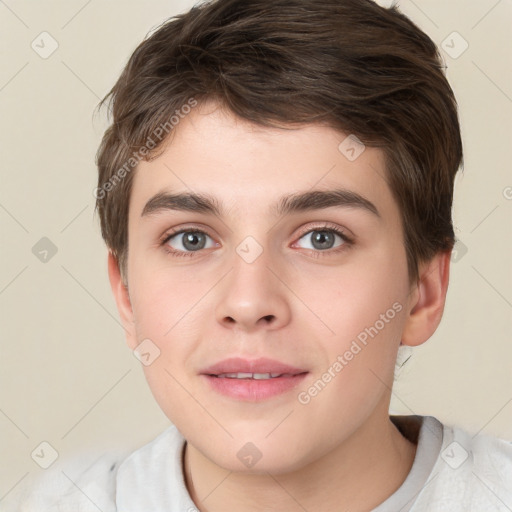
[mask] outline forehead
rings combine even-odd
[[[150,199],[162,193],[205,195],[218,201],[220,213],[241,219],[244,215],[273,216],[279,214],[284,196],[318,190],[344,190],[366,200],[385,216],[397,215],[397,208],[387,183],[384,156],[380,149],[361,146],[354,137],[329,127],[317,124],[279,128],[259,126],[243,120],[211,103],[198,106],[180,120],[173,130],[164,150],[159,157],[149,162],[142,161],[135,172],[130,205],[130,217],[140,217]]]

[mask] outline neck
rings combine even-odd
[[[275,475],[269,473],[259,474],[235,473],[220,467],[205,457],[191,445],[187,443],[184,460],[185,480],[191,497],[201,512],[218,512],[226,510],[226,504],[240,512],[249,512],[265,510],[286,510],[290,512],[309,510],[318,510],[318,504],[322,503],[322,511],[329,512],[344,510],[371,510],[391,496],[402,484],[410,471],[415,457],[416,445],[404,438],[386,414],[380,420],[370,419],[351,436],[334,450],[306,466],[292,472]]]

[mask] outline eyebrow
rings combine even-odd
[[[297,213],[334,207],[358,208],[371,213],[380,218],[379,211],[373,203],[356,192],[345,189],[334,189],[332,190],[316,190],[292,194],[281,197],[271,210],[274,215],[281,216]],[[219,202],[215,197],[208,194],[159,192],[148,200],[141,213],[142,217],[168,210],[204,213],[222,217],[224,212]]]

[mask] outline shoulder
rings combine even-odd
[[[127,455],[115,452],[95,456],[79,457],[59,463],[55,463],[52,467],[37,475],[30,475],[22,481],[18,487],[8,494],[2,502],[1,512],[67,512],[71,510],[75,512],[96,512],[100,510],[104,512],[112,512],[116,511],[115,502],[115,482],[117,469]]]
[[[140,510],[144,510],[144,504],[152,502],[151,489],[159,485],[166,485],[161,480],[169,477],[181,481],[181,463],[180,456],[184,443],[184,439],[175,426],[171,426],[153,440],[132,452],[109,452],[96,456],[89,454],[61,462],[56,462],[52,467],[40,474],[27,478],[1,502],[1,512],[99,512],[115,512],[119,506],[124,510],[134,510],[132,501],[142,501]],[[184,499],[178,495],[176,499]]]
[[[512,506],[512,442],[504,439],[481,433],[469,431],[457,426],[443,425],[443,438],[441,450],[435,465],[413,511],[422,510],[421,503],[428,504],[427,510],[451,510],[455,511],[478,510],[510,511]]]
[[[465,466],[466,473],[470,471],[474,476],[489,480],[492,484],[502,485],[512,491],[512,441],[481,433],[473,433],[459,427],[444,426],[444,435],[446,441],[443,445],[443,451],[441,455],[447,467],[457,474],[457,470]]]
[[[170,462],[174,462],[174,459],[179,458],[179,452],[183,445],[184,439],[181,434],[174,425],[172,425],[150,442],[146,444],[129,455],[122,463],[118,471],[119,477],[125,476],[129,473],[134,473],[134,476],[139,475],[145,475],[162,465],[166,465]]]
[[[183,451],[186,443],[184,438],[176,427],[172,425],[155,439],[133,453],[123,461],[118,471],[116,483],[116,503],[120,510],[196,510],[186,488],[182,467]]]

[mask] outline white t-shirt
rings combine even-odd
[[[417,444],[416,455],[410,472],[400,488],[371,512],[512,512],[512,442],[482,434],[474,435],[460,428],[443,425],[433,416],[389,416],[402,434]],[[186,488],[182,466],[182,455],[186,440],[175,427],[171,426],[151,442],[126,457],[106,454],[78,476],[60,472],[48,475],[31,489],[30,495],[4,498],[0,504],[0,511],[5,512],[142,512],[198,512]]]

